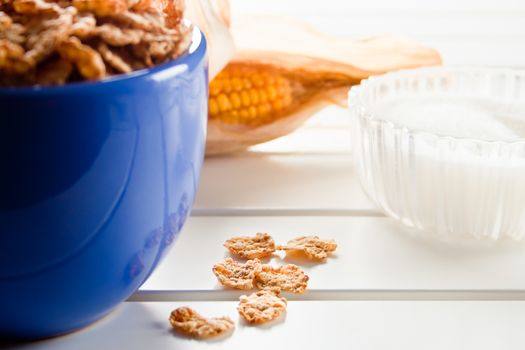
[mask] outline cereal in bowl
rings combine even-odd
[[[191,40],[191,28],[183,22],[184,4],[180,0],[3,0],[0,3],[0,87],[42,85],[60,85],[68,83],[89,80],[98,80],[114,75],[151,67],[167,62],[180,56],[186,51]]]

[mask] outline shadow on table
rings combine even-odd
[[[34,341],[6,341],[0,340],[0,350],[7,350],[84,350],[103,350],[124,349],[128,350],[143,349],[163,349],[163,341],[167,332],[172,333],[168,320],[168,314],[162,321],[141,303],[125,303],[104,318],[85,328],[62,336]]]

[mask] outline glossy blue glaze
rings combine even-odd
[[[176,61],[154,68],[100,82],[72,84],[64,87],[0,89],[0,337],[21,338],[47,337],[71,331],[97,320],[134,292],[145,280],[179,233],[193,202],[203,159],[207,113],[207,83],[206,44],[200,32],[196,30],[190,52]]]

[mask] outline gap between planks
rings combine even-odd
[[[244,208],[193,208],[190,217],[275,217],[297,217],[308,216],[341,217],[386,217],[380,211],[372,209],[331,209],[299,208],[295,209],[279,208]]]
[[[302,295],[295,295],[287,294],[286,299],[293,301],[350,301],[354,300],[359,301],[525,301],[525,290],[380,290],[311,290]],[[240,295],[252,293],[248,291],[213,290],[190,290],[186,291],[139,291],[132,295],[127,301],[130,302],[175,302],[204,301],[208,302],[231,301],[237,301]]]
[[[224,159],[228,160],[248,158],[275,157],[292,157],[297,156],[301,157],[308,156],[317,157],[321,156],[332,157],[352,157],[352,153],[351,150],[321,150],[317,151],[313,150],[300,150],[298,145],[298,148],[294,150],[280,151],[252,150],[243,151],[241,152],[224,155],[220,155],[206,156],[205,160],[217,160]]]

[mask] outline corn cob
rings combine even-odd
[[[294,82],[289,79],[278,69],[251,65],[239,63],[228,65],[210,84],[209,119],[219,120],[227,124],[253,126],[263,125],[282,114],[292,105],[292,95],[294,88]]]
[[[381,37],[358,39],[334,37],[318,32],[307,24],[281,17],[248,16],[234,19],[230,28],[237,49],[234,57],[210,84],[209,117],[206,151],[207,155],[226,153],[242,150],[252,145],[268,141],[291,132],[324,106],[335,103],[344,105],[349,87],[372,75],[377,75],[394,70],[441,64],[441,58],[435,50],[420,45],[412,41],[393,37]],[[222,51],[222,43],[218,51]]]
[[[225,67],[210,83],[209,114],[209,119],[233,126],[244,128],[252,128],[262,126],[292,114],[306,102],[320,92],[328,88],[336,88],[351,85],[359,81],[341,75],[326,73],[322,74],[308,73],[304,71],[288,70],[268,64],[256,63],[232,62]]]

